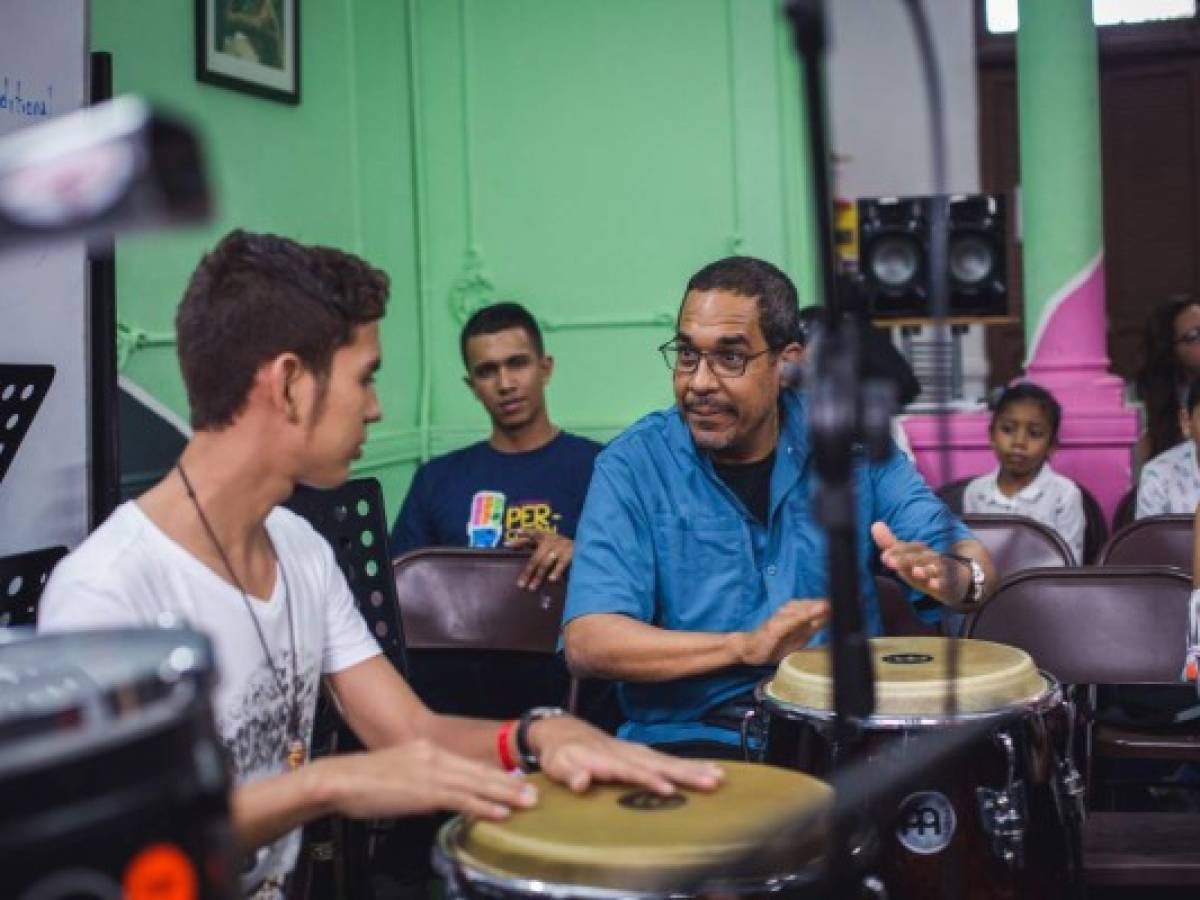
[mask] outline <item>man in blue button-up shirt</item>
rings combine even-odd
[[[574,671],[619,680],[624,722],[620,735],[690,755],[735,755],[739,737],[723,713],[731,708],[790,651],[826,640],[826,541],[812,511],[813,470],[804,400],[781,386],[782,367],[802,357],[796,292],[788,277],[769,263],[737,256],[706,266],[688,284],[673,340],[661,348],[674,374],[675,408],[647,416],[612,442],[598,458],[580,523],[564,621],[566,653]],[[905,457],[895,451],[880,464],[861,459],[855,468],[859,528],[858,557],[868,632],[880,633],[880,617],[870,569],[875,553],[915,590],[947,603],[981,600],[993,572],[985,550],[927,487]]]

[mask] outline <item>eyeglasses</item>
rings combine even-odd
[[[1200,342],[1200,325],[1190,329],[1174,339],[1173,344],[1195,344]]]
[[[702,359],[707,360],[710,371],[718,377],[739,377],[743,376],[749,363],[754,359],[773,352],[769,349],[753,353],[730,349],[711,351],[701,351],[689,345],[672,340],[665,343],[658,348],[662,354],[668,368],[677,373],[690,374],[697,372]]]

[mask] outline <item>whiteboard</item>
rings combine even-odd
[[[89,419],[88,270],[85,246],[81,243],[12,251],[0,255],[0,362],[11,364],[51,364],[57,370],[48,394],[0,486],[0,556],[62,544],[73,547],[87,534],[89,502]],[[0,28],[0,136],[86,106],[89,80],[88,0],[2,0],[4,24]]]

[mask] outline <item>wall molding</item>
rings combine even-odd
[[[458,426],[436,426],[429,429],[428,438],[431,451],[427,454],[423,449],[426,437],[419,428],[383,430],[376,428],[371,434],[363,448],[363,457],[353,465],[354,474],[361,475],[397,466],[420,464],[432,456],[437,456],[485,439],[488,433],[478,427]],[[582,422],[562,424],[564,430],[605,444],[630,426],[631,422]]]
[[[675,326],[676,311],[656,311],[640,317],[623,316],[561,319],[553,317],[536,317],[541,330],[548,332],[579,330],[648,327],[657,328]]]

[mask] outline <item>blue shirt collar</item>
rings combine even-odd
[[[780,502],[796,483],[808,463],[811,447],[808,439],[806,403],[801,393],[784,389],[780,395],[782,410],[780,437],[776,449],[776,462],[772,475],[770,513],[772,518]],[[667,438],[675,462],[682,470],[698,465],[724,488],[724,484],[716,476],[709,458],[698,451],[690,432],[677,406],[668,411]]]

